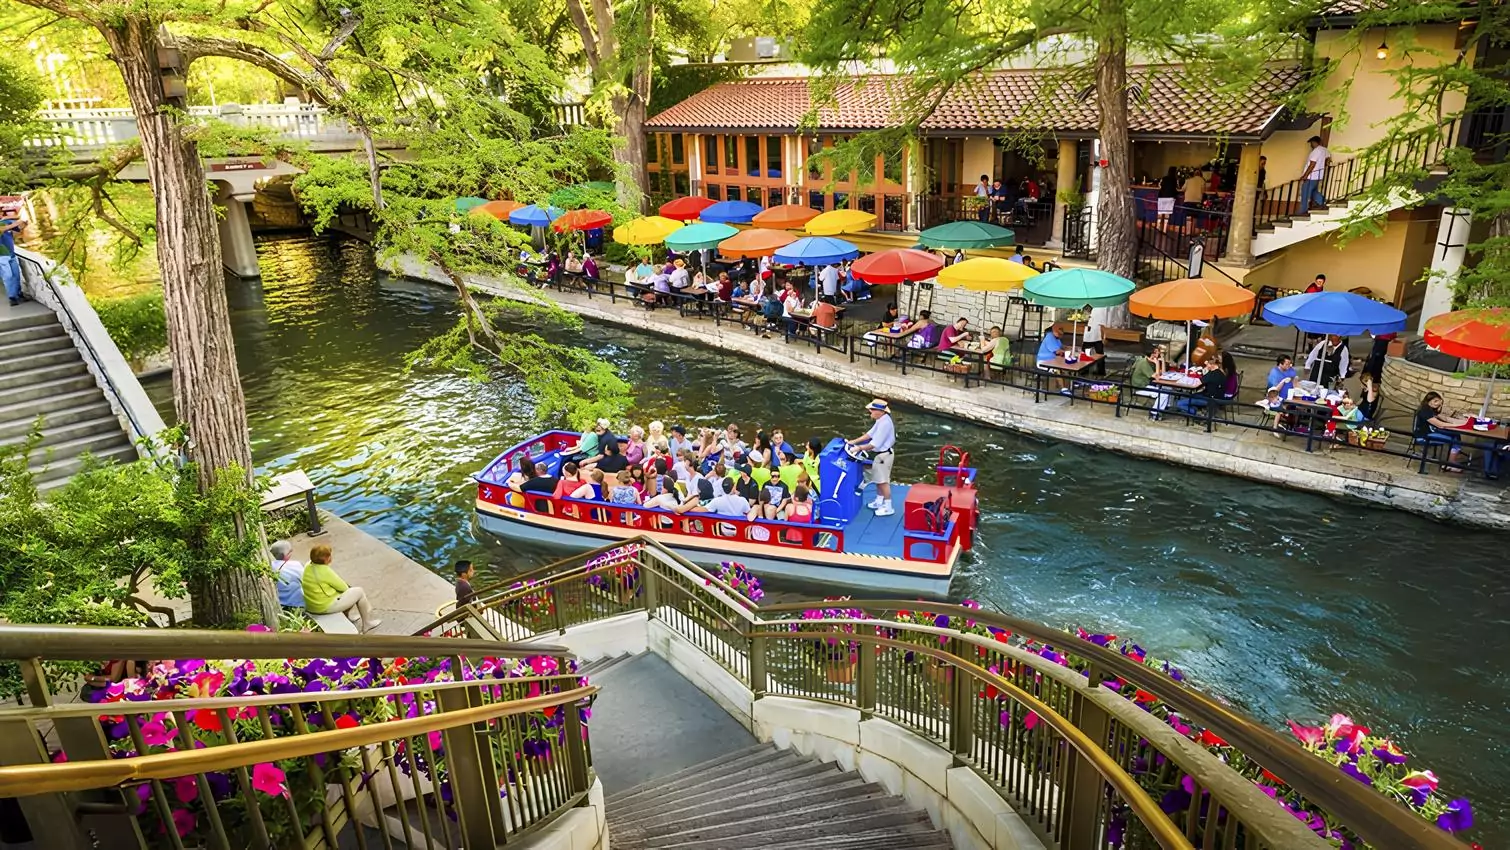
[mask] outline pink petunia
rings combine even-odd
[[[1029,730],[1034,729],[1040,721],[1040,719],[1036,712],[1030,711],[1023,718],[1024,727]]]
[[[286,778],[284,771],[273,764],[267,763],[261,763],[253,766],[252,783],[253,788],[270,796],[289,797],[289,791],[285,782]]]
[[[199,673],[195,676],[184,695],[188,698],[210,698],[217,695],[225,683],[225,674],[217,671]]]
[[[143,743],[149,747],[167,746],[171,741],[173,736],[167,729],[164,723],[165,714],[158,713],[140,727]]]
[[[193,813],[185,809],[176,809],[172,811],[172,819],[179,838],[187,837],[194,829],[197,823],[197,819]]]
[[[1425,788],[1433,792],[1438,789],[1439,781],[1433,772],[1429,770],[1412,772],[1399,781],[1403,786],[1414,788]]]
[[[192,776],[185,776],[172,780],[175,794],[180,801],[186,803],[194,801],[199,796],[199,788],[196,778]]]
[[[1349,716],[1341,714],[1334,714],[1324,727],[1326,732],[1329,737],[1335,735],[1340,727],[1353,725],[1353,721]]]
[[[1300,742],[1309,747],[1321,745],[1325,741],[1326,732],[1320,727],[1314,727],[1302,726],[1293,721],[1287,721],[1290,729]]]

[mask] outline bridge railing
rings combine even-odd
[[[194,106],[187,109],[191,117],[220,119],[236,125],[272,129],[289,138],[310,141],[355,137],[355,131],[340,117],[331,115],[324,107],[311,104],[228,104],[217,106]],[[134,111],[129,108],[90,108],[63,110],[43,110],[39,117],[53,126],[54,134],[27,140],[25,146],[37,148],[63,147],[74,148],[97,148],[123,143],[139,137]]]
[[[593,688],[575,674],[574,660],[560,648],[424,638],[0,625],[0,666],[25,683],[26,705],[0,709],[0,798],[16,798],[36,847],[57,850],[88,848],[231,848],[439,847],[496,847],[524,838],[585,801],[592,785],[591,760],[584,725]],[[106,663],[139,666],[74,686],[77,671]]]
[[[467,632],[482,637],[521,639],[639,610],[696,645],[754,693],[836,704],[890,720],[937,744],[987,780],[1054,848],[1131,847],[1318,850],[1336,845],[1311,828],[1344,829],[1376,848],[1459,850],[1467,845],[1252,719],[1134,659],[1057,630],[994,612],[929,602],[823,600],[759,607],[717,577],[643,536],[541,569],[512,583],[483,589],[477,603],[445,611],[427,630]],[[1279,804],[1248,773],[1276,776],[1316,815],[1304,820]]]

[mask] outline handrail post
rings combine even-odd
[[[444,728],[442,734],[447,761],[448,775],[463,846],[471,848],[492,848],[498,845],[495,827],[504,823],[498,792],[499,783],[485,724],[480,729],[469,725]],[[480,694],[476,688],[451,688],[436,691],[437,706],[442,713],[464,710],[480,704]],[[463,660],[462,656],[451,656],[453,675],[461,677]]]
[[[588,760],[586,756],[587,742],[582,733],[581,705],[578,701],[565,706],[564,723],[567,769],[571,792],[576,793],[584,793],[589,789],[588,772]]]
[[[972,755],[974,732],[974,717],[970,710],[974,700],[974,682],[965,672],[963,668],[950,664],[943,669],[952,678],[949,687],[950,748],[957,766],[962,764]],[[949,639],[946,649],[954,657],[961,658],[967,644],[956,635]]]
[[[856,706],[860,711],[863,719],[868,719],[873,715],[876,703],[878,655],[885,649],[878,643],[860,641],[856,697],[857,701]],[[860,627],[861,633],[873,637],[879,636],[879,627],[870,625]]]
[[[643,605],[649,619],[654,619],[658,605],[659,589],[658,585],[659,575],[649,568],[648,561],[653,559],[647,557],[643,548],[639,554],[639,578],[643,601]]]
[[[767,643],[765,638],[748,634],[751,630],[762,627],[759,621],[752,622],[746,621],[743,626],[746,632],[749,663],[749,681],[746,683],[756,700],[766,694],[768,682]]]
[[[1066,772],[1065,787],[1061,789],[1063,804],[1062,818],[1066,831],[1061,850],[1093,850],[1098,847],[1098,838],[1101,834],[1100,812],[1105,796],[1105,780],[1081,755],[1072,751],[1066,757],[1070,759]],[[1077,692],[1072,695],[1071,722],[1104,750],[1110,731],[1110,720],[1107,712],[1089,698],[1087,693]],[[1100,674],[1093,668],[1086,690],[1099,688]]]

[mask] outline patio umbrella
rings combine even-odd
[[[1024,296],[1037,305],[1077,309],[1085,307],[1113,307],[1125,303],[1136,288],[1134,281],[1096,269],[1061,269],[1036,276],[1023,283]],[[1078,334],[1078,317],[1073,320],[1072,341]]]
[[[777,250],[774,256],[776,262],[793,265],[819,266],[855,258],[859,255],[858,248],[853,244],[844,240],[828,237],[806,237],[797,240]]]
[[[787,204],[769,208],[755,216],[750,222],[759,227],[778,229],[793,229],[801,227],[821,214],[819,210],[797,204]]]
[[[612,216],[606,212],[594,210],[574,210],[562,214],[552,222],[552,228],[558,232],[595,230],[606,226],[612,222]]]
[[[1309,333],[1349,336],[1365,333],[1382,334],[1404,331],[1407,321],[1407,314],[1391,306],[1350,292],[1324,292],[1304,293],[1277,299],[1265,305],[1262,312],[1265,319],[1277,326],[1292,326]]]
[[[717,203],[709,198],[698,196],[687,196],[678,198],[661,205],[658,211],[661,217],[683,221],[690,221],[698,218],[703,211]]]
[[[943,267],[943,260],[937,254],[909,249],[890,249],[868,255],[856,261],[850,268],[854,276],[870,284],[899,284],[905,281],[927,280],[936,276]]]
[[[731,258],[742,259],[759,257],[773,254],[778,250],[796,241],[797,237],[785,232],[760,228],[752,228],[744,230],[720,243],[718,247],[720,254]]]
[[[486,198],[472,197],[457,198],[454,202],[455,211],[464,213],[469,211],[488,202]]]
[[[922,231],[919,237],[919,244],[932,248],[949,248],[956,249],[992,247],[1008,245],[1015,242],[1016,237],[1014,231],[985,222],[973,221],[956,221]]]
[[[660,244],[670,235],[682,227],[682,222],[658,216],[648,216],[634,219],[615,228],[612,233],[613,240],[621,244],[642,246]]]
[[[745,201],[731,201],[714,203],[702,211],[698,217],[702,222],[721,223],[748,223],[763,210],[759,205]]]
[[[1251,312],[1256,295],[1251,291],[1235,285],[1208,280],[1187,278],[1170,281],[1146,288],[1134,294],[1129,301],[1129,310],[1136,315],[1167,321],[1184,321],[1188,324],[1185,351],[1187,362],[1194,349],[1191,322],[1198,319],[1230,318]]]
[[[561,209],[549,206],[543,208],[537,205],[531,204],[517,209],[510,213],[508,220],[510,224],[544,228],[549,225],[564,213]]]
[[[1447,354],[1475,362],[1495,364],[1478,418],[1487,418],[1497,371],[1497,365],[1510,364],[1510,308],[1476,308],[1456,311],[1439,315],[1427,321],[1424,330],[1424,339],[1428,346]]]
[[[718,247],[720,243],[738,234],[739,230],[726,224],[714,223],[699,223],[685,226],[668,235],[664,240],[667,247],[680,252],[688,252]]]
[[[938,281],[944,285],[979,291],[1004,291],[1017,288],[1030,278],[1036,277],[1040,274],[1026,265],[999,258],[977,257],[948,266],[938,273]]]
[[[525,205],[519,202],[510,200],[497,200],[484,203],[469,210],[470,215],[487,215],[499,220],[507,221],[509,214]]]
[[[835,236],[847,233],[863,232],[872,229],[878,220],[873,213],[852,209],[839,209],[820,214],[807,222],[804,228],[807,233],[817,236]]]

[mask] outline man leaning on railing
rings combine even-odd
[[[29,300],[21,290],[21,272],[14,241],[16,231],[24,229],[26,225],[21,216],[21,209],[19,201],[12,201],[0,207],[0,278],[11,306],[16,306],[23,300]]]

